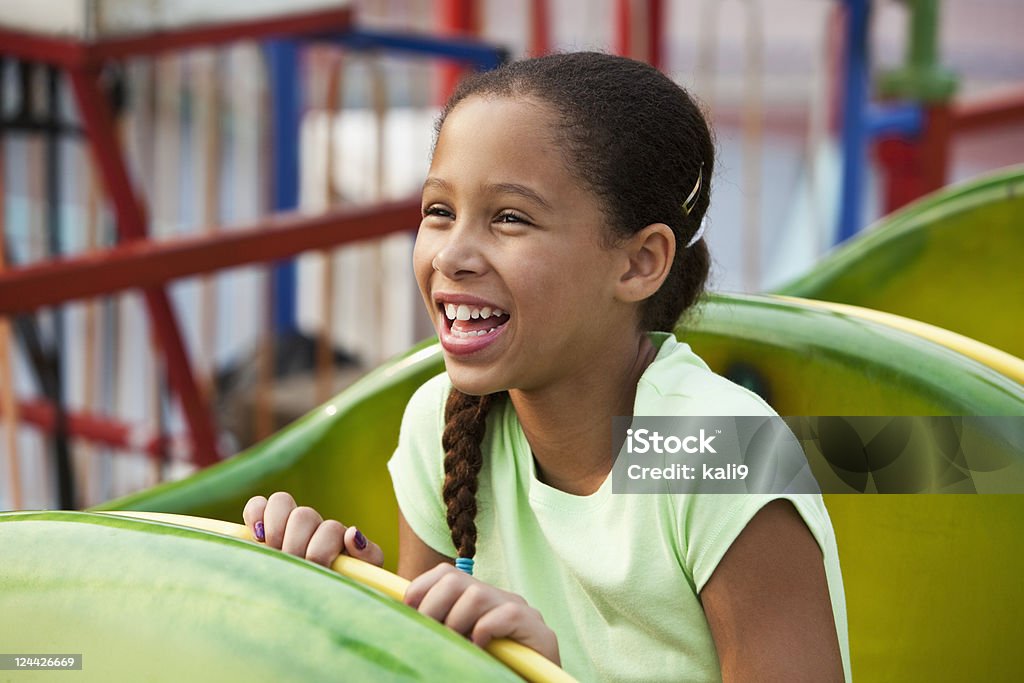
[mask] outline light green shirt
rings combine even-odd
[[[483,443],[484,462],[479,480],[475,577],[523,596],[557,634],[563,667],[582,681],[700,681],[721,679],[716,649],[698,595],[732,542],[760,508],[775,497],[791,500],[822,549],[846,678],[850,680],[846,609],[836,543],[829,516],[819,495],[612,494],[611,477],[591,496],[575,496],[547,485],[537,479],[532,452],[511,403],[506,401],[492,409]],[[444,475],[441,439],[445,401],[452,385],[443,373],[424,384],[410,400],[403,421],[398,447],[389,464],[398,503],[411,528],[428,546],[449,557],[455,555],[441,494]],[[688,415],[701,416],[774,415],[774,411],[757,395],[712,372],[689,346],[664,333],[651,333],[659,353],[638,382],[634,415]]]

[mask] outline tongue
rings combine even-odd
[[[466,332],[492,329],[507,322],[510,317],[506,316],[492,316],[486,319],[455,320],[452,324],[452,329],[456,331]]]

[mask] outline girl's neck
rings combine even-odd
[[[646,335],[639,335],[618,349],[612,349],[589,372],[534,391],[509,390],[510,397],[535,458],[538,478],[550,486],[575,495],[590,495],[600,487],[607,477],[613,462],[612,417],[632,415],[638,379],[658,353]]]

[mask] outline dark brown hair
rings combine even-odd
[[[667,278],[658,291],[641,305],[639,323],[643,330],[671,331],[682,314],[697,302],[704,289],[711,260],[704,239],[684,249],[701,224],[710,201],[710,183],[714,169],[714,144],[702,112],[687,92],[653,67],[633,60],[595,52],[557,54],[512,63],[493,71],[476,74],[463,81],[444,107],[437,124],[438,135],[448,115],[467,97],[528,97],[546,104],[557,117],[555,134],[565,157],[566,168],[604,203],[608,216],[608,243],[627,238],[652,223],[664,223],[672,229],[676,243],[675,258]],[[477,478],[483,462],[481,450],[489,410],[505,393],[472,397],[453,388],[446,405],[443,437],[445,480],[443,492],[452,539],[460,558],[475,555]],[[701,188],[686,210],[684,203],[701,175]]]

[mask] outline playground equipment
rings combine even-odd
[[[890,214],[909,203],[944,187],[948,181],[949,165],[952,144],[958,135],[989,129],[1024,120],[1024,88],[1018,87],[993,97],[965,99],[954,98],[959,84],[957,77],[942,65],[939,49],[939,30],[940,0],[917,0],[907,4],[907,31],[904,63],[897,68],[878,75],[876,89],[880,101],[872,106],[869,102],[869,70],[868,29],[872,8],[871,0],[845,0],[847,38],[843,106],[843,134],[844,164],[839,240],[849,239],[864,226],[860,218],[868,143],[874,140],[881,169],[883,214]]]
[[[1024,603],[1018,578],[1024,569],[1024,553],[1014,544],[1005,547],[998,539],[1014,538],[1024,518],[1024,504],[1015,495],[921,495],[825,496],[838,540],[847,597],[853,673],[867,680],[939,679],[958,674],[1000,679],[1024,665],[1024,655],[1011,643],[1015,620]],[[783,298],[764,296],[717,296],[708,301],[698,322],[676,330],[717,371],[764,392],[783,415],[1019,415],[1024,414],[1024,385],[949,348],[885,324]],[[283,488],[330,517],[359,521],[361,529],[381,545],[390,563],[395,559],[397,512],[385,464],[396,443],[401,413],[408,398],[422,382],[443,369],[437,343],[426,343],[380,368],[286,430],[246,452],[186,479],[105,504],[102,509],[151,510],[237,520],[247,497]]]
[[[777,293],[843,303],[889,312],[935,325],[985,343],[1024,358],[1024,279],[1020,274],[1020,255],[1024,253],[1024,233],[1019,218],[1024,212],[1024,167],[1015,167],[936,193],[883,220],[864,234],[836,249],[809,273],[778,289]]]
[[[238,39],[272,36],[282,32],[297,35],[348,28],[351,20],[350,9],[316,0],[283,15],[273,13],[254,19],[230,10],[225,17],[215,12],[212,20],[206,15],[193,16],[150,14],[138,25],[134,14],[99,12],[91,16],[81,3],[79,13],[16,12],[5,18],[0,34],[2,54],[52,65],[67,72],[94,156],[117,213],[119,234],[124,241],[146,240],[149,232],[145,211],[135,191],[116,133],[109,101],[101,82],[102,68],[112,60]],[[206,404],[197,387],[174,312],[165,291],[159,287],[146,290],[147,310],[152,320],[165,357],[170,382],[181,399],[191,437],[203,464],[215,461],[218,449]],[[51,69],[50,127],[57,127],[57,70]],[[63,409],[58,406],[58,422],[62,421]]]

